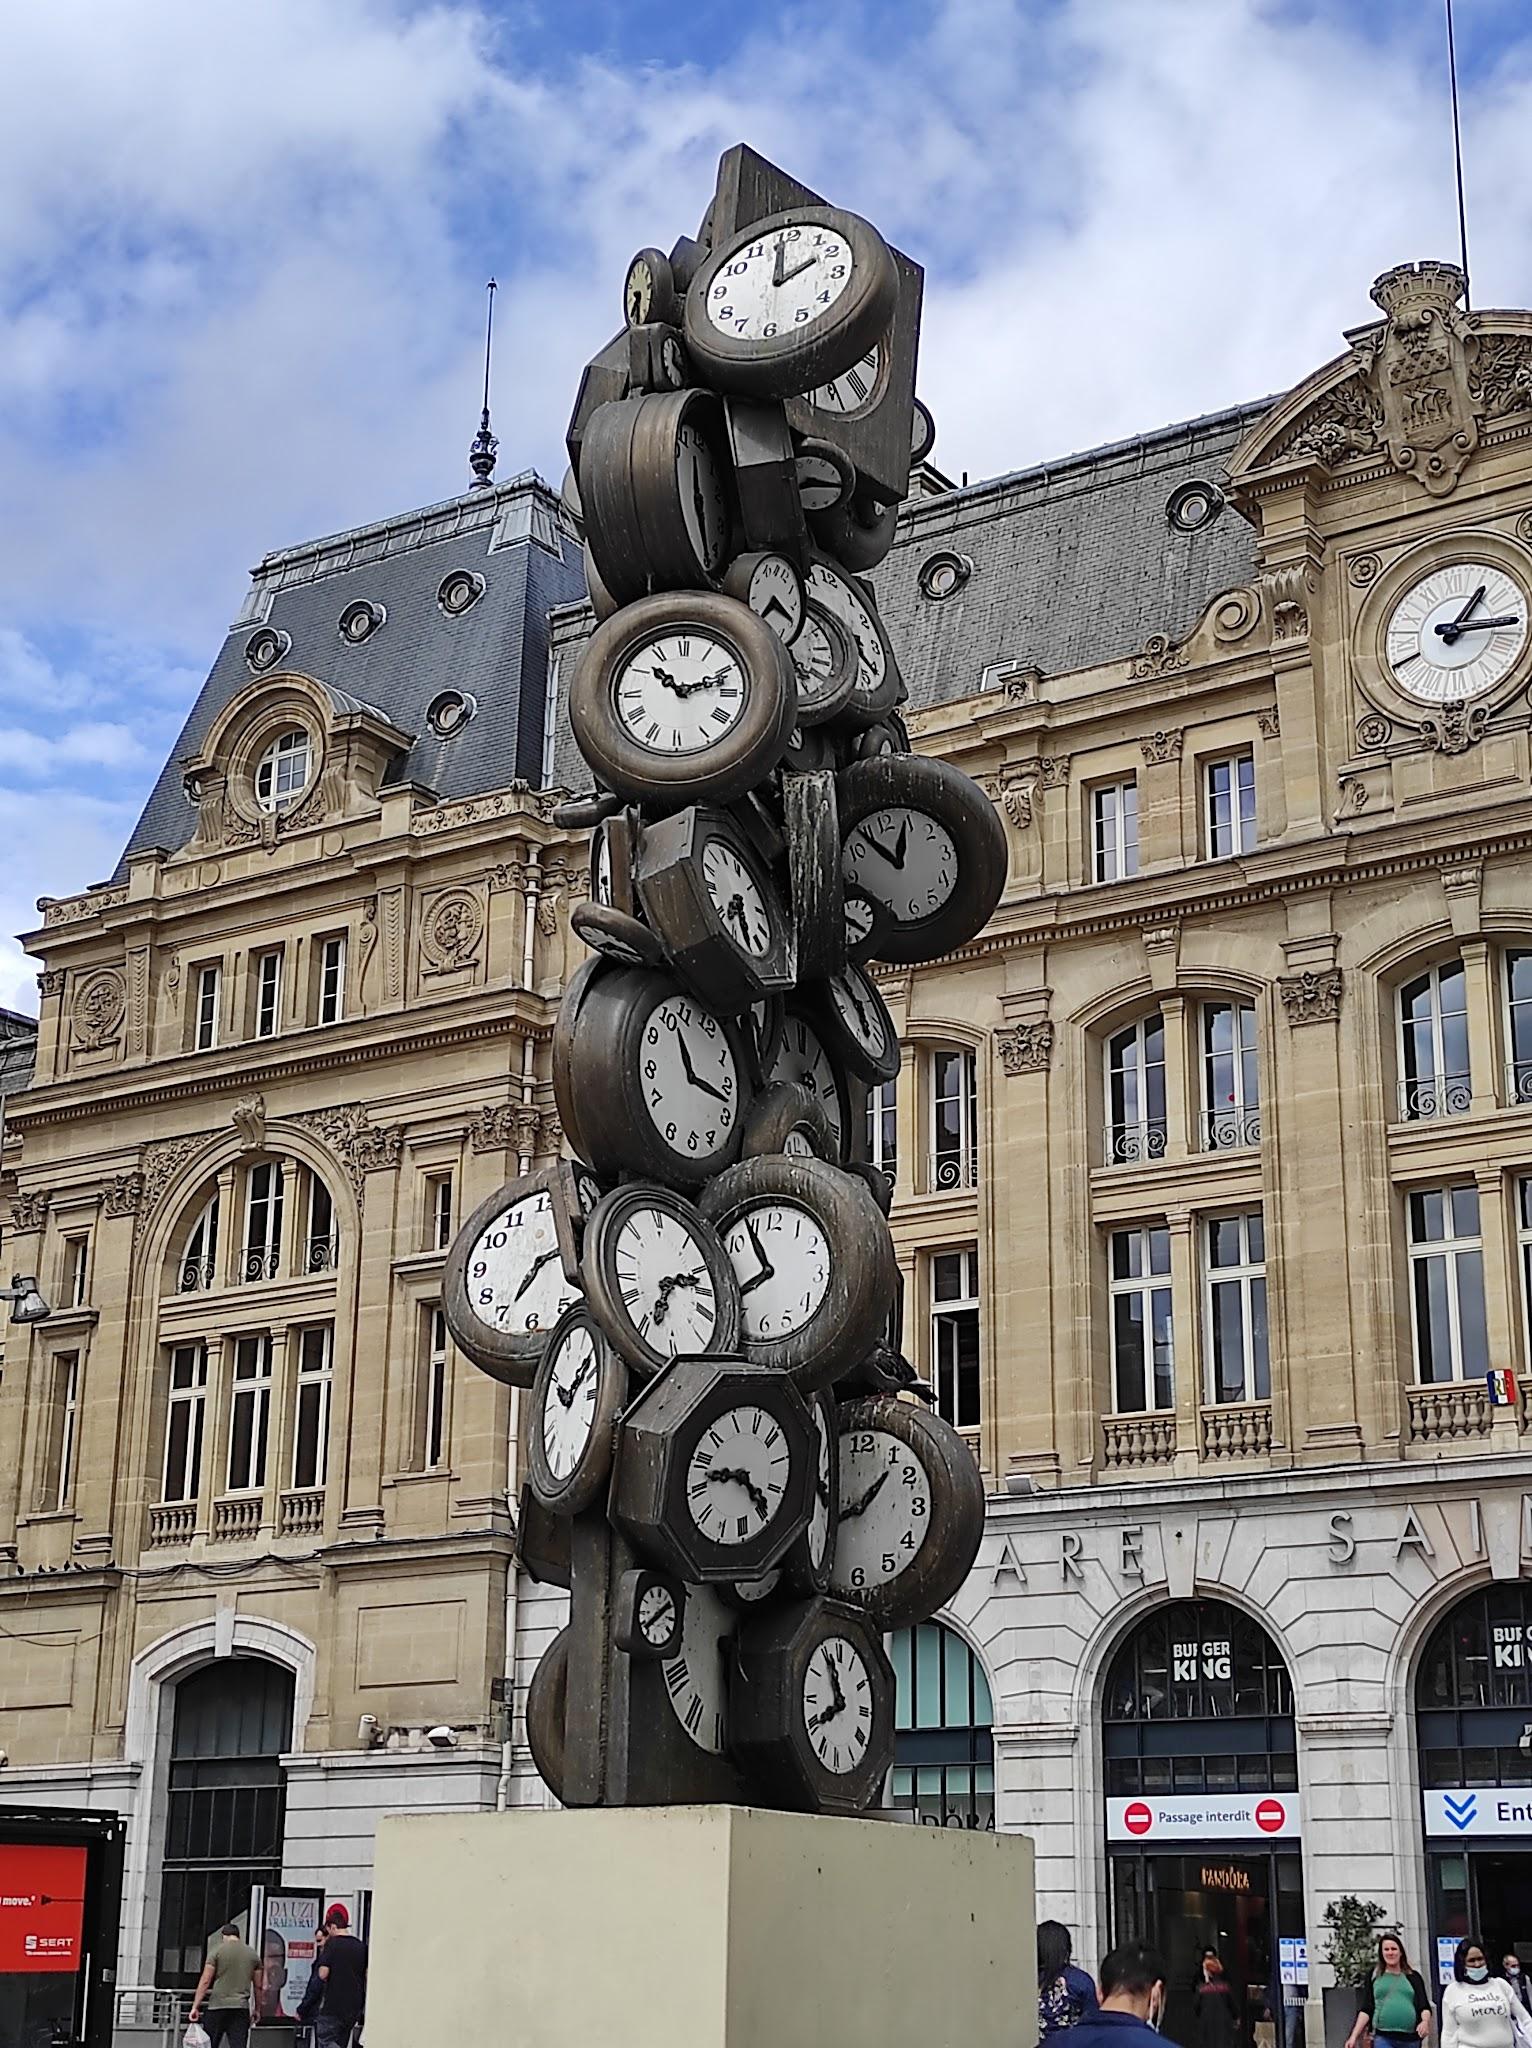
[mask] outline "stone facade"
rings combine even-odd
[[[1522,1576],[1531,1492],[1520,1401],[1491,1406],[1479,1368],[1529,1364],[1521,1173],[1532,1175],[1532,1117],[1509,981],[1532,942],[1529,655],[1473,710],[1409,700],[1379,658],[1381,621],[1415,574],[1462,559],[1491,561],[1532,588],[1532,315],[1460,312],[1439,274],[1379,283],[1384,319],[1286,398],[1019,476],[914,500],[876,584],[912,686],[912,737],[978,777],[1007,822],[1012,882],[993,927],[955,957],[881,976],[906,1055],[871,1137],[893,1165],[908,1350],[969,1438],[990,1486],[990,1527],[978,1567],[946,1620],[980,1656],[993,1698],[994,1821],[1036,1835],[1039,1900],[1093,1956],[1110,1934],[1101,1688],[1132,1625],[1174,1599],[1222,1599],[1271,1631],[1293,1682],[1305,1921],[1341,1890],[1377,1897],[1423,1953],[1431,1930],[1412,1691],[1422,1641],[1458,1597]],[[52,1322],[10,1340],[0,1404],[0,1625],[14,1636],[0,1693],[8,1793],[134,1808],[133,1961],[148,1969],[167,1680],[230,1650],[272,1657],[296,1673],[287,1874],[363,1883],[374,1816],[405,1804],[542,1800],[514,1718],[502,1753],[490,1684],[504,1673],[517,1706],[563,1602],[512,1569],[515,1404],[460,1363],[431,1379],[442,1175],[456,1219],[522,1163],[557,1148],[546,1042],[585,872],[544,796],[504,775],[440,802],[408,703],[338,692],[331,665],[297,646],[199,722],[181,843],[136,846],[113,885],[47,909],[32,944],[46,970],[36,1088],[12,1110],[7,1239],[62,1303]],[[1472,1190],[1455,1243],[1482,1273],[1482,1345],[1455,1323],[1442,1378],[1424,1380],[1412,1310],[1412,1198]],[[172,1359],[204,1336],[216,1349],[197,1498],[165,1497]],[[262,1487],[228,1490],[239,1337],[271,1331],[271,1447]],[[328,764],[275,828],[246,815],[271,717],[308,722]],[[334,1322],[324,1486],[295,1483],[306,1328]],[[1158,1380],[1113,1339],[1133,1240],[1164,1336]],[[250,1234],[253,1168],[285,1162],[282,1238]],[[1437,438],[1413,346],[1423,319],[1443,356],[1449,436]],[[199,975],[217,964],[228,1034],[197,1051]],[[554,614],[547,658],[556,683],[590,626],[577,604]],[[1399,1002],[1423,980],[1434,1064],[1405,1049]],[[55,1458],[73,1354],[78,1455],[61,1499]],[[264,952],[283,946],[277,1032],[258,1038]],[[346,939],[342,1016],[321,1024],[327,940]],[[925,595],[921,566],[944,551],[969,565],[951,597]],[[63,1297],[77,1238],[89,1238],[85,1296]]]

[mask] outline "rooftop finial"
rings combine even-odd
[[[471,446],[469,460],[473,475],[472,488],[490,488],[498,450],[498,441],[491,431],[489,403],[494,294],[497,288],[496,282],[492,277],[487,284],[487,311],[482,411],[479,429]]]

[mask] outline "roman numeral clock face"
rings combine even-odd
[[[860,360],[838,376],[808,394],[806,402],[817,410],[842,417],[856,414],[869,405],[877,396],[883,369],[883,351],[881,345],[875,345]]]
[[[615,678],[615,697],[619,723],[639,745],[657,754],[674,754],[700,751],[731,731],[743,713],[746,700],[746,676],[734,651],[701,631],[664,633],[641,646],[628,660]]]
[[[723,1411],[701,1437],[690,1458],[686,1474],[686,1498],[689,1513],[701,1536],[724,1547],[742,1544],[761,1535],[780,1509],[791,1468],[791,1452],[783,1428],[766,1410],[753,1404],[742,1404]]]
[[[770,952],[773,936],[771,916],[758,880],[731,846],[718,838],[705,843],[701,858],[704,883],[726,933],[753,958],[762,959]]]
[[[806,1731],[812,1750],[825,1769],[841,1776],[855,1768],[866,1755],[873,1731],[873,1694],[866,1664],[857,1646],[846,1636],[830,1635],[821,1640],[810,1653],[804,1673],[802,1703]]]
[[[1465,562],[1445,566],[1423,576],[1400,598],[1388,620],[1385,637],[1388,666],[1396,685],[1415,700],[1428,703],[1466,702],[1501,683],[1522,654],[1528,635],[1526,597],[1514,578],[1490,564]]]

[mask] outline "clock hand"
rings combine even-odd
[[[844,1705],[844,1699],[840,1698],[833,1701],[826,1709],[809,1719],[806,1725],[811,1730],[818,1728],[834,1718],[842,1709]]]
[[[749,1472],[742,1468],[714,1468],[707,1473],[708,1482],[733,1482],[744,1488],[752,1504],[763,1517],[769,1514],[769,1503]]]
[[[1459,637],[1472,613],[1485,596],[1487,586],[1480,585],[1473,593],[1455,619],[1438,624],[1434,630],[1450,645],[1454,644]]]
[[[1521,623],[1519,615],[1500,615],[1468,621],[1459,627],[1454,637],[1461,637],[1464,633],[1488,630],[1502,626],[1515,625]],[[1445,628],[1439,625],[1436,630],[1440,633],[1445,633]]]
[[[684,1038],[678,1035],[677,1042],[685,1074],[690,1084],[708,1094],[721,1103],[727,1102],[727,1098],[724,1093],[697,1073],[688,1055]]]
[[[779,286],[793,280],[805,270],[817,262],[819,258],[817,252],[811,254],[802,262],[796,265],[792,270],[785,271],[774,281]]]
[[[858,1518],[864,1514],[887,1480],[888,1472],[886,1468],[878,1476],[861,1500],[853,1505],[843,1505],[841,1511],[841,1520]]]
[[[784,272],[783,268],[786,254],[786,242],[785,237],[775,245],[773,278],[772,282],[774,287],[780,287],[784,280]]]
[[[558,1255],[556,1249],[541,1253],[534,1261],[516,1292],[513,1301],[518,1300],[525,1294],[535,1279],[541,1268]]]
[[[683,696],[688,693],[687,686],[679,683],[665,670],[655,664],[651,671],[653,678],[679,696]]]
[[[730,900],[725,913],[725,918],[731,918],[737,925],[748,946],[750,938],[750,931],[743,896],[737,892]]]
[[[562,1404],[566,1409],[571,1409],[581,1386],[594,1368],[595,1360],[591,1358],[583,1365],[570,1386],[567,1393],[554,1381],[555,1390]]]
[[[753,1249],[760,1262],[759,1270],[749,1281],[743,1284],[740,1291],[742,1296],[756,1288],[774,1275],[776,1269],[768,1262],[764,1249],[754,1225],[747,1218],[745,1228]]]
[[[896,867],[902,868],[904,864],[909,830],[908,819],[901,822],[900,830],[896,844],[897,850],[894,862]]]

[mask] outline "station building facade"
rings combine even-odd
[[[1288,395],[980,485],[913,497],[876,585],[911,691],[911,736],[978,777],[1006,821],[1012,878],[992,926],[958,956],[882,978],[906,1048],[900,1077],[869,1106],[868,1151],[891,1171],[910,1351],[987,1476],[988,1529],[974,1574],[946,1614],[895,1643],[902,1734],[890,1799],[929,1823],[1024,1828],[1036,1838],[1040,1910],[1068,1922],[1086,1959],[1129,1932],[1166,1940],[1180,1993],[1204,1938],[1223,1947],[1255,2034],[1318,1993],[1323,1908],[1345,1892],[1376,1900],[1421,1957],[1471,1922],[1497,1946],[1532,1940],[1532,1702],[1524,1404],[1532,1287],[1532,640],[1532,316],[1462,309],[1455,275],[1427,264],[1379,280],[1376,319]],[[7,1796],[122,1805],[134,1814],[126,1972],[169,1973],[212,1907],[205,1862],[165,1844],[223,1772],[260,1777],[259,1853],[289,1880],[365,1884],[376,1815],[411,1803],[540,1802],[518,1708],[562,1605],[514,1564],[514,1403],[449,1352],[433,1295],[452,1222],[522,1163],[558,1149],[546,1061],[583,849],[553,826],[546,785],[577,782],[558,692],[586,632],[575,541],[553,496],[529,480],[267,561],[117,878],[44,912],[38,1078],[11,1110],[1,1199],[8,1249],[49,1277],[60,1312],[8,1341],[0,1400],[0,1730]],[[197,1684],[261,1706],[187,1707]],[[1480,585],[1512,625],[1471,625]],[[455,614],[456,575],[486,586]]]

